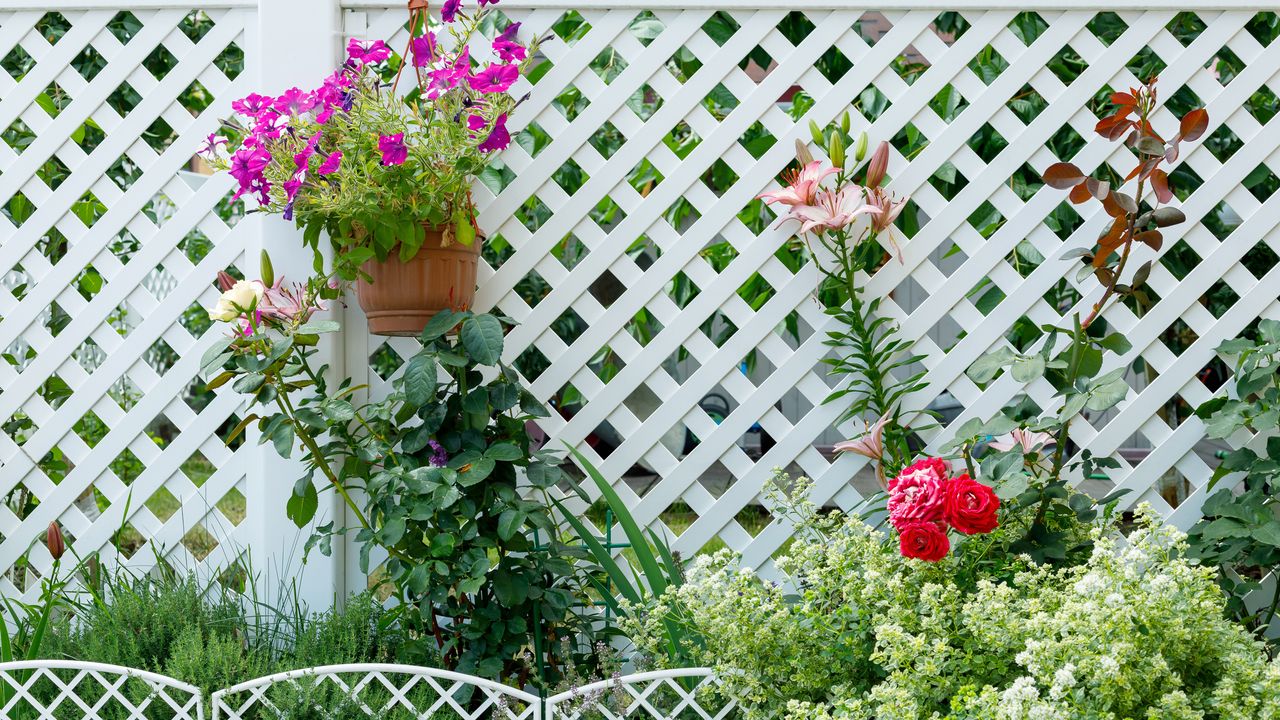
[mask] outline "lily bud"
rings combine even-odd
[[[795,142],[797,159],[802,168],[813,162],[814,158],[806,143],[798,139]]]
[[[822,131],[814,121],[810,120],[809,125],[809,129],[814,143],[820,146],[825,145],[825,140]]]
[[[47,548],[54,560],[60,559],[66,551],[64,538],[59,526],[56,522],[51,522],[47,528],[46,541]]]
[[[877,188],[883,181],[887,168],[889,156],[889,145],[886,141],[882,141],[873,154],[867,169],[867,175],[865,185],[869,188]]]
[[[843,138],[837,131],[832,130],[827,144],[829,157],[834,167],[843,169],[845,161],[845,152]]]
[[[260,276],[263,283],[269,287],[274,286],[274,272],[272,262],[266,249],[262,249],[260,259]]]
[[[865,159],[868,148],[868,137],[865,131],[860,132],[856,143],[855,154],[855,162],[860,163]]]
[[[217,283],[220,291],[225,292],[231,289],[238,280],[223,270],[217,273]]]
[[[846,110],[843,114],[840,123],[841,132],[847,134],[849,131],[851,123],[851,119],[849,111]]]

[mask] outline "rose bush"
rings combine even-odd
[[[685,583],[629,617],[623,626],[644,654],[660,662],[667,655],[663,625],[676,617],[697,633],[685,652],[717,670],[727,692],[741,699],[747,717],[795,720],[1273,720],[1280,718],[1280,661],[1268,661],[1259,642],[1223,616],[1224,601],[1211,571],[1185,558],[1185,536],[1142,513],[1125,543],[1112,540],[1108,523],[1080,529],[1094,540],[1090,555],[1074,567],[1050,566],[1007,552],[1030,517],[1011,515],[989,537],[965,537],[952,551],[931,564],[904,557],[881,533],[856,516],[822,512],[802,501],[811,485],[800,481],[782,509],[799,522],[799,539],[775,565],[786,576],[782,583],[765,581],[728,551],[695,559]],[[900,529],[900,539],[936,555],[945,536],[933,521],[911,520]],[[985,503],[985,494],[954,478],[959,504]]]

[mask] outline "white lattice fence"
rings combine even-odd
[[[0,545],[0,568],[11,569],[49,522],[59,520],[82,555],[99,550],[111,561],[117,550],[144,566],[160,554],[185,567],[224,567],[248,545],[241,531],[247,452],[228,449],[222,438],[241,401],[234,393],[202,394],[196,374],[203,349],[216,337],[199,309],[217,295],[209,279],[219,270],[243,264],[244,242],[233,230],[238,213],[226,203],[229,182],[186,172],[196,146],[213,130],[228,101],[249,91],[242,54],[256,14],[250,9],[88,5],[50,12],[0,6],[0,122],[5,141],[0,146],[0,271],[7,279],[0,293],[0,345],[9,361],[0,363]],[[9,597],[29,590],[34,575],[16,570],[0,577],[0,592]],[[30,557],[37,574],[47,573],[51,558],[39,543]]]
[[[502,7],[526,36],[571,26],[574,35],[542,47],[551,70],[517,90],[530,96],[515,118],[526,133],[502,158],[514,175],[497,188],[478,186],[484,230],[512,248],[483,279],[479,304],[497,307],[520,322],[508,338],[507,361],[539,353],[548,366],[529,381],[538,398],[553,399],[571,385],[583,398],[575,415],[542,423],[553,441],[580,445],[607,422],[621,442],[601,464],[607,477],[618,477],[638,462],[652,468],[658,479],[642,496],[620,486],[642,523],[656,523],[673,503],[685,502],[698,517],[674,545],[687,555],[717,536],[755,565],[765,563],[790,535],[785,523],[774,522],[754,537],[735,518],[757,497],[772,468],[794,464],[816,480],[816,499],[851,508],[862,497],[851,481],[864,462],[851,456],[832,462],[814,447],[841,410],[820,404],[830,389],[820,364],[827,320],[811,297],[817,274],[807,263],[794,273],[778,255],[788,231],[751,228],[741,212],[791,160],[794,140],[808,141],[808,119],[823,125],[854,104],[854,128],[893,142],[891,190],[911,196],[920,221],[904,244],[904,263],[891,262],[865,283],[922,353],[928,386],[912,400],[920,408],[948,392],[964,407],[960,420],[988,416],[1023,395],[1045,411],[1061,402],[1043,379],[1025,386],[1006,376],[982,391],[963,374],[975,358],[1005,342],[1020,319],[1057,324],[1096,301],[1099,291],[1062,253],[1092,243],[1104,219],[1090,207],[1082,207],[1083,222],[1056,232],[1046,219],[1064,201],[1061,192],[1018,186],[1018,179],[1067,158],[1088,170],[1106,163],[1123,175],[1134,162],[1131,152],[1093,135],[1099,92],[1139,84],[1134,70],[1159,71],[1163,98],[1189,92],[1209,109],[1213,147],[1195,146],[1182,155],[1195,189],[1180,205],[1191,220],[1170,236],[1149,281],[1156,297],[1141,319],[1120,305],[1106,319],[1129,338],[1148,370],[1118,412],[1073,426],[1076,443],[1123,463],[1103,484],[1134,490],[1123,503],[1151,502],[1185,528],[1195,521],[1211,469],[1195,451],[1204,427],[1185,412],[1212,396],[1201,378],[1215,356],[1214,347],[1262,316],[1277,316],[1277,202],[1246,189],[1246,178],[1274,178],[1280,132],[1255,99],[1273,100],[1280,67],[1280,45],[1261,43],[1249,27],[1255,11],[1090,10],[978,8],[959,11],[961,23],[932,9],[803,9],[806,33],[784,31],[798,17],[773,8],[737,9],[730,3],[655,9],[539,4]],[[347,34],[405,42],[401,10],[349,1]],[[745,453],[739,439],[758,423],[777,443],[761,458]],[[731,397],[731,413],[718,424],[698,404],[709,392]],[[687,455],[662,440],[674,427],[702,439]],[[786,109],[797,88],[813,100],[798,122]],[[772,294],[754,305],[740,290],[761,278]],[[1176,270],[1167,256],[1180,240],[1195,266]],[[599,355],[606,347],[621,369],[611,376],[600,372]],[[519,286],[532,280],[546,284],[532,306]],[[995,74],[980,74],[979,55],[1005,61]],[[348,357],[380,353],[379,341],[365,340]],[[1173,133],[1177,118],[1162,109],[1156,130]],[[702,483],[716,469],[731,476],[727,487]],[[654,172],[642,187],[631,181],[646,161]],[[1120,453],[1126,443],[1156,448],[1148,454]],[[406,358],[413,343],[396,339],[388,346]],[[843,71],[820,67],[836,55],[848,61]],[[1222,58],[1239,59],[1240,71],[1220,72]],[[1048,145],[1073,145],[1071,157],[1058,158]],[[683,200],[693,211],[674,221],[672,207]],[[1175,38],[1175,23],[1194,23],[1195,32]],[[746,375],[738,367],[753,352],[758,367]],[[935,447],[948,437],[943,430],[926,433]],[[1054,72],[1067,57],[1075,63],[1072,73]],[[983,302],[993,290],[1004,299],[994,308]],[[1181,401],[1173,425],[1165,406]],[[1050,293],[1080,292],[1061,304]],[[565,188],[566,171],[585,177]],[[1000,141],[979,149],[979,136]],[[1210,306],[1211,292],[1228,298]]]
[[[1162,97],[1204,102],[1212,120],[1205,142],[1183,149],[1186,224],[1172,230],[1150,279],[1154,302],[1139,316],[1120,305],[1106,319],[1130,339],[1146,370],[1118,411],[1073,427],[1076,443],[1123,461],[1104,484],[1133,489],[1123,502],[1151,501],[1183,527],[1195,520],[1211,468],[1195,451],[1204,428],[1185,412],[1209,397],[1215,346],[1262,316],[1277,317],[1277,201],[1265,193],[1277,176],[1275,103],[1280,47],[1259,30],[1255,11],[1221,5],[1179,14],[1151,3],[1106,11],[1039,4],[972,3],[949,13],[901,2],[877,12],[814,1],[794,10],[716,1],[626,7],[505,0],[500,6],[525,37],[557,31],[513,121],[524,132],[503,158],[507,170],[476,187],[494,263],[483,272],[479,304],[515,318],[505,360],[519,362],[539,399],[577,398],[572,412],[542,424],[555,443],[617,442],[601,464],[609,478],[643,464],[657,479],[622,492],[644,524],[660,525],[663,512],[681,502],[697,517],[675,544],[688,555],[718,537],[759,566],[790,536],[781,520],[760,530],[739,520],[775,467],[793,465],[816,479],[815,499],[851,508],[861,499],[858,458],[830,459],[814,445],[829,442],[840,408],[820,404],[831,388],[820,364],[827,319],[812,298],[817,272],[786,249],[787,234],[751,204],[791,159],[794,141],[853,106],[855,128],[892,142],[891,189],[912,197],[903,263],[891,262],[865,283],[923,355],[928,385],[912,402],[920,407],[950,395],[963,409],[960,420],[987,416],[1021,396],[1046,411],[1058,401],[1043,380],[1024,387],[1008,376],[981,390],[963,375],[970,362],[1031,324],[1057,323],[1096,300],[1097,289],[1060,256],[1092,241],[1104,220],[1087,206],[1081,223],[1055,214],[1062,194],[1025,183],[1058,158],[1128,172],[1131,154],[1092,135],[1100,92],[1137,84],[1136,74],[1159,71]],[[259,14],[230,0],[213,3],[193,30],[190,9],[145,0],[126,10],[89,0],[58,12],[0,9],[0,129],[2,273],[0,347],[24,356],[0,365],[0,496],[0,567],[10,567],[51,519],[61,519],[83,549],[105,547],[126,519],[140,538],[189,562],[198,523],[211,529],[218,564],[247,543],[223,499],[252,494],[244,481],[263,456],[224,448],[219,433],[241,408],[228,391],[198,402],[187,396],[206,335],[182,313],[194,303],[209,303],[214,271],[242,262],[248,240],[221,208],[226,178],[195,183],[179,172],[233,98],[257,88],[248,72],[231,79],[222,53],[236,44],[255,68]],[[344,340],[347,372],[368,374],[377,394],[414,342],[369,338],[353,306]],[[400,3],[346,1],[344,34],[406,42]],[[304,43],[328,45],[336,63],[341,37],[281,33],[278,11],[260,32],[277,41],[278,64]],[[743,447],[743,436],[757,426],[776,441],[761,457]],[[711,394],[728,399],[728,416],[714,419],[701,404]],[[39,501],[20,524],[12,502],[23,492]],[[184,106],[196,81],[213,105]],[[148,364],[160,342],[170,350],[171,366]],[[90,413],[108,430],[86,441]],[[122,480],[121,457],[146,469]],[[143,284],[158,265],[173,282]],[[1171,131],[1175,116],[1161,110],[1156,130]],[[1142,456],[1119,452],[1131,444],[1155,448]],[[215,469],[206,481],[190,477],[196,466]],[[102,360],[86,369],[74,360],[87,354]],[[1186,484],[1182,494],[1162,492],[1174,480]],[[90,48],[103,67],[85,71]],[[287,71],[324,75],[321,65]],[[925,433],[936,447],[948,434]]]

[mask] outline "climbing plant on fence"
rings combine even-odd
[[[1137,251],[1154,262],[1146,290],[1105,312],[1107,326],[1129,338],[1139,370],[1118,410],[1073,424],[1072,447],[1117,460],[1096,489],[1130,489],[1122,504],[1149,501],[1185,529],[1198,519],[1211,469],[1196,449],[1206,432],[1192,410],[1216,394],[1230,371],[1214,350],[1222,340],[1250,332],[1260,317],[1277,317],[1276,90],[1280,69],[1276,14],[1239,10],[1171,10],[1133,5],[1102,13],[1033,2],[1022,12],[1001,8],[852,10],[755,8],[714,1],[683,9],[610,8],[579,1],[556,6],[503,0],[499,8],[528,35],[551,33],[539,65],[517,88],[530,96],[511,121],[517,140],[475,191],[488,241],[478,309],[498,308],[518,322],[504,346],[536,397],[558,411],[539,424],[551,437],[585,449],[611,479],[640,463],[657,477],[637,490],[618,484],[641,524],[660,524],[663,510],[680,503],[695,517],[673,546],[688,555],[717,538],[760,566],[790,537],[785,521],[759,528],[737,521],[777,466],[794,464],[815,479],[815,500],[852,508],[874,484],[858,482],[859,457],[831,458],[814,446],[836,424],[841,407],[821,404],[832,388],[821,361],[830,320],[813,297],[819,274],[756,196],[774,185],[812,121],[822,126],[851,109],[853,130],[891,143],[888,189],[912,199],[902,215],[903,255],[863,281],[921,356],[925,387],[907,401],[920,408],[945,397],[959,405],[959,424],[1019,401],[1028,415],[1051,411],[1059,401],[1048,383],[1003,376],[981,389],[964,374],[975,359],[1004,345],[1023,352],[1042,340],[1040,329],[1091,307],[1099,290],[1068,252],[1093,243],[1106,218],[1094,207],[1069,207],[1036,179],[1051,163],[1068,159],[1087,172],[1128,172],[1134,155],[1091,132],[1110,93],[1159,74],[1163,105],[1153,123],[1169,135],[1187,109],[1204,105],[1212,121],[1203,138],[1186,146],[1171,172],[1188,222],[1167,233],[1162,249]],[[129,556],[158,549],[184,561],[228,562],[242,539],[246,468],[261,455],[222,442],[244,412],[229,388],[206,394],[195,381],[197,357],[214,338],[194,306],[212,304],[214,271],[243,268],[247,233],[226,201],[226,178],[202,179],[186,171],[197,146],[244,88],[237,77],[256,62],[249,38],[260,32],[253,3],[226,2],[211,10],[116,8],[90,2],[49,13],[0,0],[0,244],[0,346],[8,361],[0,364],[0,567],[14,567],[51,519],[60,519],[78,543]],[[382,395],[416,345],[367,337],[352,306],[341,353],[350,374],[368,366],[373,395]],[[342,9],[343,34],[406,43],[402,3],[349,0]],[[743,449],[740,438],[757,426],[776,441],[761,455]],[[712,393],[728,400],[727,416],[714,419],[699,403]],[[921,430],[921,442],[941,448],[949,429]],[[39,569],[50,561],[38,546],[29,559]],[[847,438],[862,428],[852,421],[837,428]],[[702,483],[714,471],[729,483]]]

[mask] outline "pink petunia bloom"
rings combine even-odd
[[[280,137],[289,123],[290,117],[279,113],[273,109],[267,109],[258,115],[256,124],[252,129],[252,134],[260,139],[274,140]]]
[[[429,99],[436,99],[444,92],[451,90],[459,85],[468,75],[470,68],[469,47],[464,46],[453,62],[430,72],[430,78],[427,95]]]
[[[210,134],[198,150],[198,154],[205,156],[211,156],[216,155],[219,148],[228,144],[227,138],[214,134]]]
[[[382,165],[387,166],[402,165],[407,159],[407,147],[404,141],[404,132],[388,136],[379,136],[379,149],[382,155]]]
[[[513,65],[505,65],[491,64],[480,72],[470,76],[468,80],[471,90],[487,94],[506,92],[519,76],[519,69]]]
[[[343,155],[342,151],[337,151],[325,157],[323,161],[317,170],[317,174],[322,176],[331,174],[338,171]]]
[[[820,233],[829,229],[834,230],[846,227],[858,216],[867,214],[874,215],[881,211],[877,208],[864,204],[861,188],[850,186],[837,191],[825,190],[818,192],[813,205],[801,205],[793,207],[791,213],[782,219],[796,219],[801,221],[800,233],[806,233],[815,230]]]
[[[989,443],[989,447],[998,451],[1009,451],[1019,446],[1024,454],[1030,454],[1038,452],[1043,447],[1055,441],[1053,436],[1047,433],[1031,431],[1023,428],[1016,428],[1011,433]]]
[[[260,184],[265,182],[263,174],[271,159],[270,153],[262,147],[243,148],[231,156],[229,174],[239,182],[239,188],[235,196],[236,198]]]
[[[316,96],[312,93],[303,91],[295,87],[290,89],[274,100],[273,109],[282,114],[295,115],[308,112],[316,106]]]
[[[509,146],[511,139],[509,132],[506,127],[507,116],[505,113],[498,116],[495,120],[493,128],[489,135],[477,148],[482,152],[488,152],[496,150],[503,150]]]
[[[478,131],[486,127],[487,121],[481,116],[473,114],[468,117],[467,125],[468,123],[468,129],[474,134]]]
[[[479,6],[483,7],[487,5],[496,5],[498,2],[498,0],[479,0]]]
[[[441,14],[442,20],[446,23],[451,23],[455,20],[461,4],[461,0],[444,0],[441,10]]]
[[[296,169],[301,170],[305,170],[311,157],[315,154],[316,148],[321,137],[321,133],[315,133],[307,142],[303,149],[298,153],[294,155],[295,165]]]
[[[436,59],[438,50],[436,37],[434,33],[427,29],[424,35],[413,38],[411,45],[411,50],[415,67],[423,67],[428,65]]]
[[[284,182],[282,186],[286,193],[286,202],[282,214],[283,219],[289,221],[293,220],[295,200],[305,181],[305,172],[301,172]]]
[[[757,197],[771,204],[778,203],[790,206],[812,205],[823,179],[838,172],[837,168],[830,166],[824,166],[822,162],[816,160],[809,163],[799,170],[792,170],[784,174],[784,180],[788,183],[782,190],[763,193]]]
[[[367,43],[353,37],[347,45],[348,59],[360,65],[377,64],[389,58],[392,50],[381,40],[377,40]]]
[[[244,116],[255,117],[264,110],[270,107],[275,102],[273,98],[256,93],[252,93],[244,98],[233,102],[232,109],[236,112]]]
[[[495,54],[505,62],[516,62],[525,60],[527,56],[527,49],[516,41],[516,35],[520,26],[519,21],[511,24],[492,42],[492,48]]]

